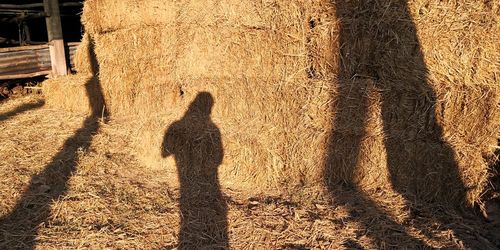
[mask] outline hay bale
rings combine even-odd
[[[148,102],[162,100],[162,96],[171,96],[170,91],[174,91],[176,96],[180,96],[180,91],[189,79],[220,79],[221,83],[229,79],[239,79],[242,81],[231,87],[238,89],[242,85],[254,84],[259,87],[265,82],[284,85],[279,81],[288,81],[288,84],[299,78],[305,79],[306,75],[307,58],[306,51],[302,42],[295,39],[287,39],[284,35],[258,31],[237,31],[213,29],[185,29],[193,33],[174,38],[175,31],[164,28],[149,27],[131,31],[136,34],[133,43],[129,41],[129,30],[103,34],[96,37],[96,51],[99,61],[105,62],[100,69],[102,83],[111,103],[127,103]],[[113,113],[129,113],[131,109],[138,108],[141,112],[145,108],[138,105],[128,105],[121,109],[119,105],[113,107]],[[151,94],[158,94],[160,98],[151,99]],[[265,86],[274,92],[275,86]]]
[[[211,118],[221,131],[225,156],[219,173],[224,185],[254,191],[271,189],[286,190],[297,186],[322,184],[324,179],[354,183],[364,189],[391,188],[422,200],[472,204],[478,201],[485,188],[500,129],[500,92],[497,82],[499,50],[496,42],[499,25],[495,20],[497,5],[464,1],[424,3],[418,0],[409,3],[379,0],[374,2],[312,0],[308,1],[234,1],[86,0],[83,17],[86,29],[95,40],[95,50],[101,69],[99,77],[108,106],[117,119],[137,117],[128,123],[138,148],[138,156],[150,165],[162,165],[175,172],[174,161],[161,158],[162,139],[167,128],[182,116],[199,92],[210,92],[216,100]],[[457,190],[456,195],[449,195],[450,188]]]
[[[283,0],[263,1],[240,1],[222,0],[190,1],[186,0],[176,1],[148,0],[146,2],[135,0],[90,0],[85,3],[82,19],[87,31],[93,34],[102,33],[107,33],[122,29],[138,28],[148,26],[167,26],[176,27],[189,25],[203,27],[227,26],[260,29],[277,29],[281,30],[287,27],[292,23],[298,21],[306,21],[299,18],[304,11],[310,10],[315,6],[328,1],[320,0],[307,1],[297,0],[287,1]]]
[[[91,63],[88,54],[90,39],[90,35],[87,33],[85,33],[82,38],[80,45],[77,48],[75,52],[74,58],[75,68],[77,73],[83,75],[91,75],[92,73]]]
[[[409,5],[410,14],[416,22],[417,31],[428,72],[427,78],[430,86],[434,89],[436,96],[435,112],[438,123],[442,128],[443,139],[452,147],[459,175],[466,193],[465,201],[470,205],[479,200],[487,188],[488,178],[492,172],[490,168],[496,160],[495,152],[500,132],[500,86],[498,82],[498,58],[500,58],[500,46],[497,41],[500,27],[496,17],[499,7],[498,3],[459,1],[443,4],[436,1],[422,6],[417,2]],[[443,197],[450,188],[443,185]]]
[[[78,75],[70,75],[49,79],[43,82],[42,87],[46,102],[46,106],[51,108],[64,109],[70,111],[70,112],[91,114],[93,112],[92,108],[98,108],[97,113],[104,109],[104,102],[97,96],[99,86],[97,78],[89,75],[76,74]],[[91,107],[91,100],[97,107]]]
[[[322,157],[303,157],[314,156],[318,150],[323,150],[325,135],[317,132],[312,126],[322,127],[309,117],[306,108],[311,108],[311,118],[318,111],[314,108],[301,106],[302,100],[294,99],[287,96],[292,90],[292,86],[283,86],[283,90],[290,87],[290,91],[275,91],[272,81],[259,86],[260,81],[248,81],[246,86],[240,83],[246,82],[238,79],[200,79],[198,80],[185,80],[183,88],[184,94],[174,105],[164,105],[157,108],[154,114],[144,112],[139,115],[140,119],[134,120],[131,133],[136,140],[136,145],[139,151],[137,155],[150,166],[163,167],[170,169],[175,169],[172,159],[163,159],[160,154],[163,136],[167,128],[174,122],[182,117],[190,104],[200,92],[210,92],[215,100],[212,115],[212,121],[220,128],[225,155],[219,174],[226,184],[247,190],[261,191],[270,188],[275,189],[279,186],[290,187],[300,180],[310,183],[318,179],[322,161]],[[311,82],[312,87],[321,95],[322,82]],[[299,140],[292,137],[299,135],[308,140]],[[226,96],[234,96],[237,101],[229,100]],[[299,92],[306,94],[303,89],[293,88]],[[291,166],[286,163],[297,163]],[[322,95],[329,95],[324,91]],[[312,172],[312,167],[317,168]],[[310,106],[316,105],[310,102]],[[274,101],[271,106],[270,100]],[[255,90],[258,85],[260,89]]]
[[[306,35],[312,32],[309,27],[308,19],[316,9],[327,8],[317,4],[309,5],[301,1],[278,1],[270,3],[219,1],[219,5],[215,4],[186,1],[175,2],[177,7],[173,8],[170,3],[164,3],[158,8],[158,1],[152,1],[139,8],[131,1],[86,1],[85,10],[93,9],[98,5],[124,11],[83,11],[86,30],[92,33],[96,43],[96,54],[100,63],[100,79],[108,105],[115,117],[135,115],[142,117],[135,132],[141,157],[151,163],[168,165],[171,161],[160,158],[161,138],[169,124],[180,118],[198,92],[207,91],[213,95],[216,103],[212,117],[221,130],[226,154],[221,175],[239,185],[254,186],[256,190],[296,185],[301,182],[311,183],[318,179],[323,159],[319,157],[303,157],[323,148],[327,135],[324,124],[328,124],[328,118],[320,112],[328,109],[327,99],[332,88],[328,79],[310,79],[310,66],[312,59],[317,65],[324,56],[318,48],[316,54],[310,48],[321,39],[329,40],[329,31],[335,27],[326,27],[315,35],[315,40],[308,41]],[[297,136],[296,133],[316,141],[316,147],[310,147],[308,141],[293,142],[287,135]],[[325,131],[318,135],[311,125]],[[171,16],[177,17],[175,22],[168,21]],[[247,129],[246,133],[236,133],[243,128]],[[325,14],[329,11],[320,11],[315,14]],[[304,96],[310,99],[309,103],[305,102]],[[154,19],[148,13],[156,13]],[[159,22],[157,16],[165,16]],[[163,15],[154,11],[164,11]],[[322,117],[315,120],[311,117]]]
[[[332,150],[329,161],[332,166],[342,166],[339,171],[330,170],[333,179],[350,180],[366,188],[375,188],[385,184],[408,196],[409,200],[440,201],[471,204],[479,200],[486,186],[489,168],[495,157],[494,153],[499,127],[499,89],[495,79],[499,68],[491,64],[499,56],[496,38],[490,31],[499,29],[499,25],[494,19],[496,6],[460,1],[449,3],[436,2],[423,4],[419,1],[405,2],[376,1],[372,4],[355,1],[339,1],[336,7],[341,29],[339,41],[341,58],[339,77],[339,99],[332,109],[337,112],[331,142]]]

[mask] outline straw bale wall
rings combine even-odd
[[[108,109],[114,119],[126,121],[136,145],[138,157],[150,166],[163,167],[175,173],[175,161],[161,156],[164,134],[172,123],[181,119],[198,93],[209,92],[215,100],[211,118],[221,131],[224,150],[224,159],[219,171],[223,186],[241,188],[251,192],[269,190],[295,190],[299,187],[344,182],[355,184],[362,189],[391,188],[406,195],[424,200],[471,204],[477,202],[486,189],[500,128],[498,70],[500,49],[497,42],[500,29],[497,19],[498,5],[492,1],[476,2],[462,0],[449,2],[416,0],[408,1],[369,0],[363,1],[292,0],[241,1],[223,0],[196,1],[128,0],[86,0],[82,20],[93,43],[100,68],[99,79]],[[191,126],[182,133],[193,131]],[[210,136],[208,132],[199,138]]]

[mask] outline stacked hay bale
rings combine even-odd
[[[374,0],[370,1],[336,1],[337,18],[340,22],[340,49],[341,61],[337,81],[339,94],[333,106],[335,112],[334,125],[330,141],[330,150],[326,175],[358,184],[363,188],[373,189],[385,185],[398,191],[411,200],[463,202],[470,204],[479,200],[487,184],[490,166],[495,159],[494,151],[499,133],[499,87],[497,81],[499,52],[496,33],[500,27],[496,20],[499,5],[466,1],[443,2]]]
[[[237,186],[257,190],[276,188],[283,184],[287,186],[319,179],[322,166],[321,152],[324,148],[329,121],[328,115],[321,114],[328,111],[328,101],[332,87],[330,78],[311,79],[308,73],[313,59],[316,64],[325,65],[323,53],[311,50],[309,19],[311,15],[322,14],[333,15],[327,4],[299,1],[141,1],[106,1],[86,1],[83,18],[87,32],[94,38],[97,58],[100,63],[100,79],[109,108],[114,117],[137,116],[135,130],[140,157],[150,164],[171,166],[174,162],[170,159],[163,160],[160,155],[163,135],[171,123],[181,118],[196,95],[203,91],[211,93],[215,100],[212,118],[221,131],[225,151],[224,163],[220,170],[221,178]],[[316,39],[329,39],[330,31],[336,26],[326,27]],[[329,43],[325,43],[325,50],[330,49]],[[175,173],[175,166],[170,167]]]
[[[91,75],[93,71],[92,66],[92,62],[90,61],[89,52],[89,48],[91,40],[89,33],[85,33],[82,38],[80,44],[77,48],[75,52],[74,60],[75,62],[75,68],[76,72],[80,75]]]
[[[436,111],[438,123],[442,126],[444,140],[450,144],[454,152],[459,174],[462,180],[466,194],[465,200],[470,204],[479,201],[484,192],[488,187],[488,179],[493,172],[491,168],[498,159],[495,152],[500,134],[500,86],[498,77],[500,62],[500,45],[497,41],[500,33],[500,24],[498,20],[500,4],[487,1],[467,1],[461,0],[447,3],[416,1],[410,5],[411,13],[415,20],[418,30],[418,34],[428,70],[428,81],[436,93],[437,101],[434,107]],[[453,189],[444,187],[443,196],[453,197],[455,193]]]
[[[89,34],[85,34],[75,53],[74,61],[77,74],[50,79],[43,82],[43,91],[45,95],[46,105],[50,107],[61,108],[74,112],[91,113],[92,109],[90,99],[96,96],[90,96],[88,92],[89,89],[97,89],[99,85],[97,74],[98,69],[97,62]],[[97,97],[101,99],[103,97]]]
[[[458,197],[445,195],[443,185],[434,183],[436,178],[450,176],[445,168],[434,167],[442,164],[432,149],[440,143],[449,144],[453,151],[459,176],[454,175],[449,178],[460,178],[466,189],[468,203],[477,202],[485,188],[499,130],[498,51],[495,32],[485,32],[500,29],[495,19],[497,6],[488,3],[468,6],[465,1],[426,3],[416,0],[408,4],[409,12],[398,21],[415,23],[426,65],[421,69],[409,68],[399,76],[365,80],[361,83],[342,79],[344,72],[359,65],[343,65],[340,56],[344,47],[342,26],[352,25],[369,7],[373,13],[386,9],[399,10],[389,1],[346,2],[352,9],[340,13],[337,5],[327,0],[293,0],[243,1],[221,0],[196,1],[130,0],[86,0],[83,21],[89,36],[95,43],[95,50],[100,67],[99,78],[109,110],[116,120],[125,121],[136,139],[137,155],[149,165],[165,167],[175,173],[175,161],[161,157],[163,135],[171,124],[182,117],[199,92],[210,92],[215,101],[211,118],[221,131],[225,158],[219,171],[223,186],[242,188],[248,191],[285,190],[298,186],[319,184],[330,177],[355,183],[362,188],[384,187],[392,188],[395,177],[406,176],[400,182],[412,182],[419,190],[408,190],[429,200],[442,198],[451,202],[459,201]],[[425,123],[430,115],[442,129],[442,138],[421,139],[413,149],[411,143],[399,146],[407,148],[404,158],[387,159],[387,140],[385,136],[388,126],[403,130],[406,125],[416,132],[420,128],[401,119],[389,120],[382,115],[387,91],[383,86],[391,86],[390,92],[399,101],[390,104],[396,109],[402,105],[414,114],[412,122]],[[394,82],[406,78],[416,79],[424,75],[420,81],[428,85],[436,97],[425,105],[418,101],[423,93]],[[382,31],[398,34],[378,43],[389,44],[402,34],[403,42],[409,42],[419,50],[415,29]],[[351,114],[345,127],[335,123],[341,113]],[[389,72],[402,65],[378,65],[379,73]],[[368,31],[377,32],[377,19],[367,18]],[[344,141],[357,141],[354,146],[331,139],[335,134],[341,134]],[[401,167],[396,174],[391,172],[388,165],[400,160]],[[430,171],[428,175],[415,175],[411,167]],[[411,141],[408,133],[400,133],[398,142]],[[353,36],[349,42],[362,45],[363,41]],[[365,114],[357,114],[361,109]]]
[[[46,102],[46,106],[57,108],[63,107],[65,109],[72,112],[78,112],[89,113],[91,112],[89,99],[87,94],[85,85],[92,81],[92,77],[87,75],[69,75],[64,77],[49,79],[43,82],[43,91]]]

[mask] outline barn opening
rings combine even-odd
[[[0,44],[0,100],[13,95],[18,95],[26,93],[35,85],[44,80],[50,71],[51,65],[48,44],[49,41],[46,20],[48,14],[44,7],[44,0],[2,0],[0,4]],[[65,45],[66,60],[70,71],[72,68],[72,55],[76,47],[82,38],[83,30],[80,18],[83,6],[81,2],[68,0],[58,0],[63,38]]]

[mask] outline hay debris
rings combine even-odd
[[[403,197],[398,194],[382,191],[370,193],[367,197],[379,205],[375,206],[356,191],[339,187],[335,191],[336,197],[325,196],[317,189],[304,189],[290,196],[268,193],[253,196],[236,190],[223,189],[228,207],[229,244],[234,249],[257,248],[313,248],[334,249],[362,247],[366,249],[387,248],[393,246],[413,248],[417,239],[434,248],[458,248],[462,246],[481,249],[500,244],[494,233],[496,228],[475,218],[462,218],[453,212],[442,207],[408,207]],[[50,204],[50,216],[44,224],[39,225],[35,248],[82,248],[86,249],[105,248],[175,248],[178,243],[179,211],[177,206],[179,190],[168,174],[168,170],[147,168],[134,158],[135,146],[130,144],[131,136],[119,121],[112,121],[101,125],[101,131],[93,137],[91,147],[79,153],[77,170],[69,181],[67,193]],[[59,154],[64,141],[82,126],[85,113],[72,113],[45,107],[30,110],[1,121],[0,173],[5,181],[0,182],[0,218],[8,214],[33,176],[42,171],[54,155]],[[0,248],[22,248],[26,246],[26,235],[15,234],[15,225],[1,224]],[[40,98],[24,97],[0,104],[0,114],[8,113],[26,104],[42,102]],[[403,231],[414,238],[405,238]],[[39,180],[41,184],[47,180]],[[16,218],[21,222],[24,218]]]

